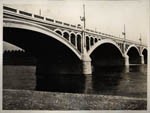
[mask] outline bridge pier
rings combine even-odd
[[[125,66],[128,66],[129,64],[129,56],[127,55],[125,55],[124,59],[125,57]]]
[[[144,64],[144,55],[142,55],[140,56],[141,64]]]
[[[91,75],[92,73],[91,59],[87,54],[83,54],[82,57],[82,74],[87,75]]]

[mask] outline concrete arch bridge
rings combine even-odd
[[[107,65],[123,65],[138,64],[142,64],[147,63],[147,46],[130,40],[124,40],[118,37],[103,33],[94,31],[87,29],[85,31],[85,36],[83,36],[83,31],[81,27],[60,21],[38,15],[16,9],[5,6],[3,6],[3,28],[4,36],[3,40],[19,47],[30,53],[37,58],[37,65],[36,71],[37,75],[47,75],[50,73],[54,73],[58,72],[62,74],[92,74],[92,67],[96,66]]]

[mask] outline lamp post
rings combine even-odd
[[[82,34],[83,38],[82,39],[82,53],[84,54],[86,51],[85,47],[86,49],[86,44],[85,33],[86,25],[85,12],[85,5],[83,5],[83,17],[80,17],[81,21],[83,21],[83,25]]]
[[[123,47],[123,51],[125,54],[125,47],[126,39],[126,35],[125,24],[124,25],[124,32],[121,33],[124,35]]]
[[[39,15],[41,16],[41,8],[39,11]]]
[[[144,64],[144,57],[142,53],[142,41],[141,32],[140,35],[140,39],[139,37],[140,45],[141,57],[141,64]]]
[[[140,42],[140,46],[142,46],[142,41],[141,32],[140,34],[140,39],[139,37]]]
[[[129,63],[129,57],[126,53],[125,50],[126,52],[126,34],[125,23],[124,26],[124,32],[121,33],[124,35],[123,47],[123,51],[125,59],[125,64],[127,69],[128,69]]]
[[[81,21],[83,21],[82,37],[82,45],[81,43],[82,47],[82,53],[81,51],[82,62],[82,74],[86,75],[90,75],[92,72],[91,63],[91,59],[88,54],[86,48],[86,41],[85,32],[86,26],[85,11],[85,5],[83,5],[83,17],[80,17]]]

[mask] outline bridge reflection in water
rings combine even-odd
[[[144,97],[145,99],[147,92],[147,74],[145,70],[147,69],[147,65],[132,65],[128,67],[117,67],[113,66],[109,67],[97,67],[97,68],[102,71],[98,71],[94,72],[92,76],[74,75],[52,75],[48,77],[46,81],[44,79],[44,83],[41,84],[45,86],[42,86],[38,87],[38,90],[46,91],[59,92],[80,93],[96,94],[113,95],[118,95],[136,97]],[[36,81],[35,72],[36,70],[34,66],[15,66],[5,65],[3,71],[4,69],[4,79],[3,86],[4,88],[17,89],[23,89],[36,90]],[[38,82],[42,82],[41,80]]]

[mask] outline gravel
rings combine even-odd
[[[114,96],[87,94],[77,94],[69,93],[49,92],[36,91],[26,90],[20,90],[4,89],[3,92],[3,110],[146,110],[147,108],[147,99],[145,98],[135,98],[119,96]]]

